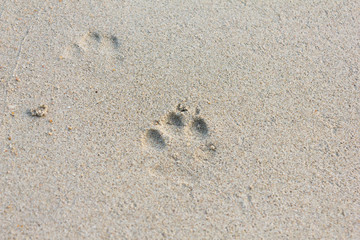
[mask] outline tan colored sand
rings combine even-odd
[[[359,30],[360,22],[359,1],[308,1],[136,1],[2,0],[0,6],[0,108],[2,113],[0,135],[0,232],[3,239],[360,239],[360,157]],[[50,111],[41,118],[33,117],[28,111],[45,103]]]

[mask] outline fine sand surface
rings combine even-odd
[[[360,46],[360,1],[276,1],[218,0],[171,1],[122,0],[0,0],[0,108],[1,114],[0,145],[0,239],[360,239],[360,82],[359,78]]]

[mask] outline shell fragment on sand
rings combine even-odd
[[[31,115],[34,116],[38,117],[42,117],[46,115],[48,110],[48,106],[46,105],[42,105],[38,107],[39,108],[33,109],[31,111]]]

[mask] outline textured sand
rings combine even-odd
[[[0,106],[1,112],[0,147],[0,239],[293,239],[360,239],[360,84],[359,80],[360,38],[360,1],[234,1],[192,1],[46,0],[2,0],[0,7]],[[49,107],[45,116],[32,116],[30,111],[44,104]]]

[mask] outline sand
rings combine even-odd
[[[359,92],[360,26],[360,1],[256,1],[214,0],[194,1],[46,0],[2,0],[0,6],[0,105],[1,113],[0,146],[0,213],[1,239],[360,239],[360,96]],[[31,110],[47,105],[46,114],[32,116]]]

